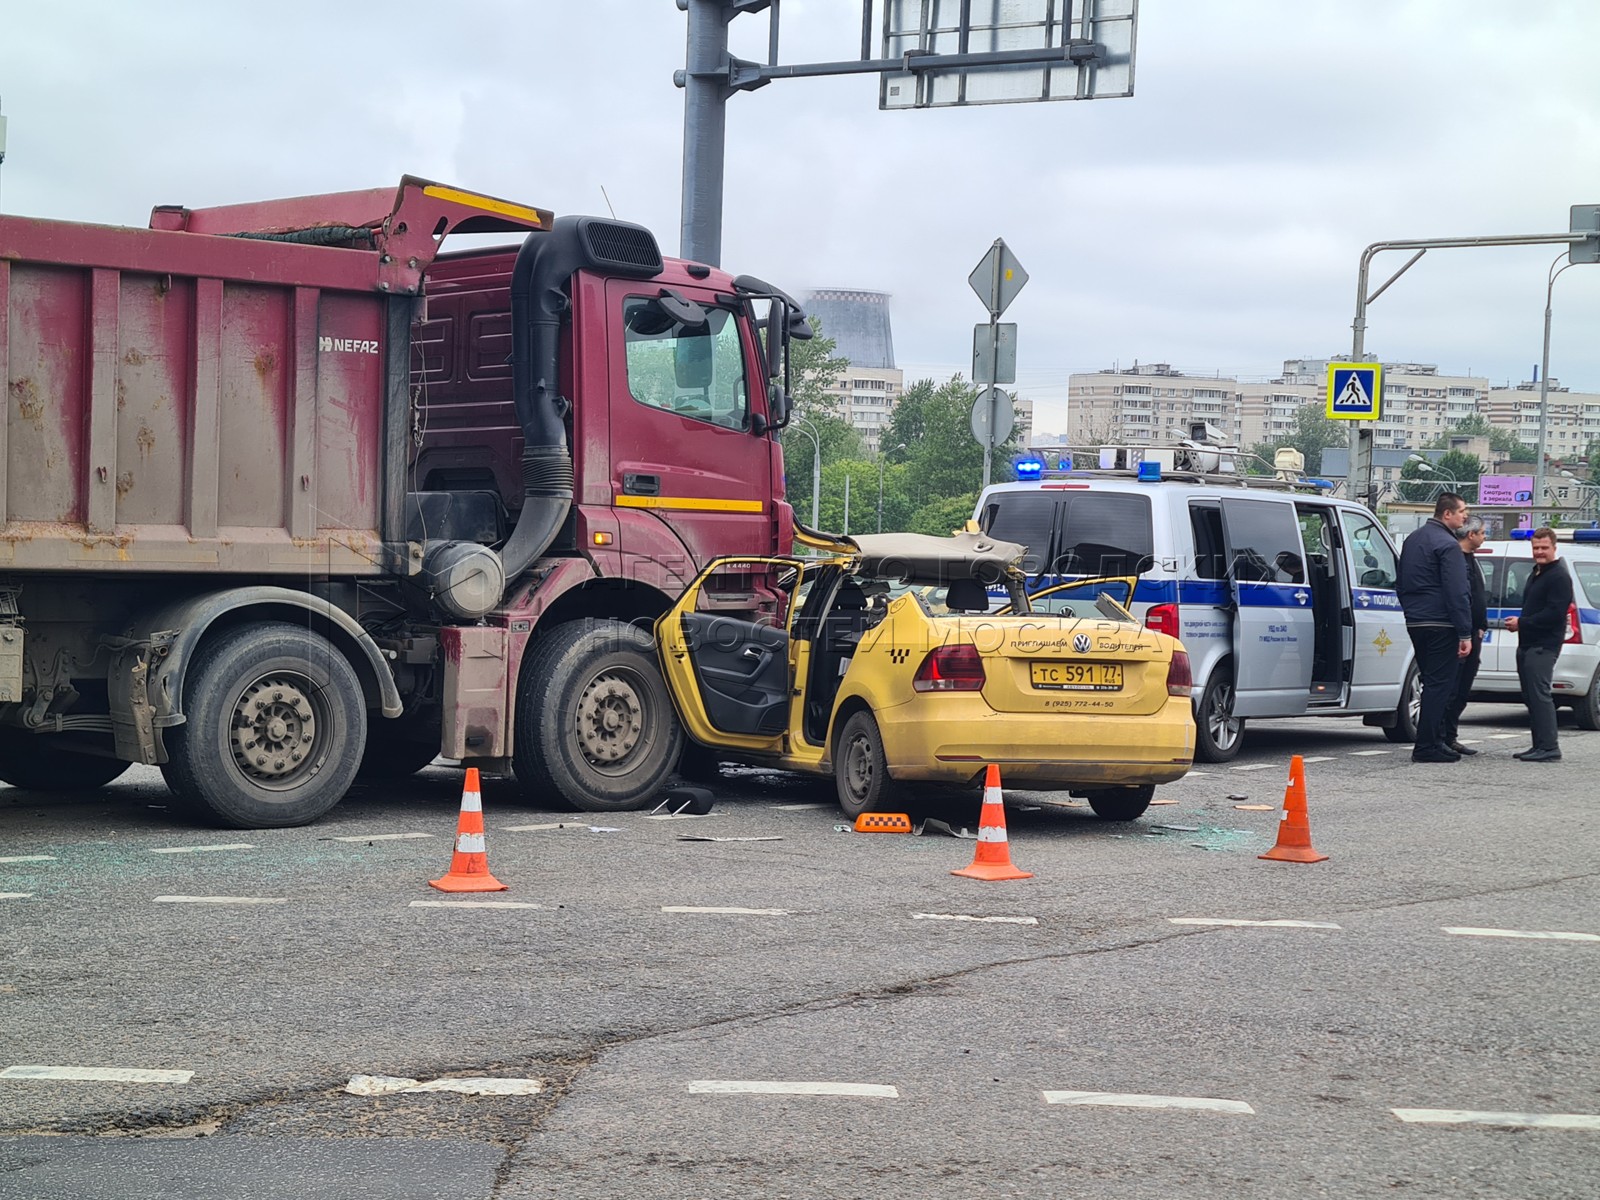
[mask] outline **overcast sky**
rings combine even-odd
[[[1188,372],[1271,379],[1285,358],[1348,354],[1358,258],[1368,243],[1407,238],[1565,232],[1570,204],[1600,202],[1600,3],[1570,0],[1141,0],[1132,98],[913,112],[878,112],[875,77],[783,80],[729,102],[723,265],[787,287],[855,286],[891,292],[896,356],[910,378],[969,371],[973,323],[988,319],[966,278],[997,236],[1004,237],[1032,277],[1004,319],[1019,322],[1019,391],[1039,402],[1038,428],[1061,429],[1067,372],[1159,360]],[[143,225],[155,203],[208,204],[390,184],[408,172],[567,212],[606,212],[653,227],[669,254],[678,248],[683,99],[671,76],[683,64],[687,18],[671,0],[516,0],[355,4],[9,0],[0,5],[0,109],[10,120],[0,210],[57,218]],[[1547,272],[1559,246],[1432,251],[1370,309],[1368,351],[1512,384],[1531,378],[1540,355]],[[1575,390],[1600,392],[1600,265],[1572,267],[1555,285],[1550,374]],[[860,0],[783,0],[782,63],[848,59],[859,53]],[[733,52],[765,59],[767,16],[736,20]],[[1393,252],[1377,259],[1375,284],[1406,261]]]

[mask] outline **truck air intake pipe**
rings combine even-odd
[[[661,273],[663,263],[652,234],[640,226],[592,217],[564,217],[556,219],[549,233],[530,233],[518,254],[511,279],[513,395],[516,415],[525,440],[521,461],[524,497],[519,518],[501,553],[507,583],[513,580],[546,551],[566,520],[574,495],[574,470],[565,427],[567,401],[558,394],[560,326],[571,304],[564,290],[575,271],[586,268],[629,277],[650,278]]]

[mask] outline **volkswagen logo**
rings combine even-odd
[[[1073,647],[1076,652],[1080,654],[1087,653],[1090,648],[1091,642],[1088,636],[1080,633],[1073,638]]]

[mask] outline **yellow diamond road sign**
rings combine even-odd
[[[1382,366],[1376,363],[1331,362],[1328,366],[1326,416],[1331,419],[1376,421],[1380,415]]]

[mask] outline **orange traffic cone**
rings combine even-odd
[[[508,890],[506,886],[488,871],[478,768],[467,768],[455,847],[450,869],[442,878],[430,881],[431,886],[444,892],[482,892]]]
[[[1312,846],[1309,826],[1302,756],[1294,755],[1291,759],[1283,807],[1276,845],[1270,850],[1258,857],[1262,859],[1301,863],[1313,863],[1327,860],[1328,856],[1317,852]]]
[[[1012,864],[1009,853],[999,769],[997,765],[991,764],[987,767],[984,799],[980,819],[980,827],[973,861],[967,868],[951,871],[954,875],[990,881],[1032,878],[1032,873],[1021,871]]]

